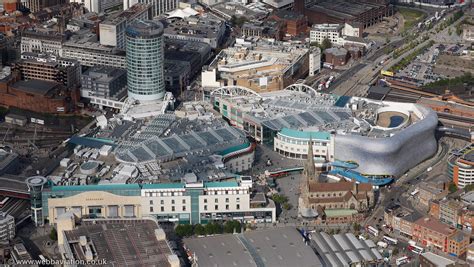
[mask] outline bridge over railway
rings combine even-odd
[[[26,181],[27,177],[18,176],[14,175],[9,175],[5,174],[0,176],[0,195],[2,196],[23,199],[30,199],[30,195]]]

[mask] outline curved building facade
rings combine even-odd
[[[419,121],[395,133],[393,136],[380,138],[373,138],[369,136],[347,135],[335,135],[335,159],[343,161],[354,161],[360,166],[355,170],[362,174],[375,175],[387,175],[400,176],[407,171],[435,154],[437,150],[437,142],[435,138],[435,130],[437,126],[438,120],[436,113],[430,109],[416,104],[406,104],[396,103],[405,106],[413,113],[418,113]]]
[[[459,188],[463,188],[470,184],[474,184],[474,144],[469,144],[471,145],[467,146],[458,153],[456,155],[452,155],[448,160],[448,175]]]
[[[306,132],[285,128],[276,135],[274,142],[274,149],[280,154],[286,157],[296,159],[307,159],[308,151],[308,143],[311,138],[313,144],[313,153],[315,158],[325,161],[329,161],[334,159],[334,143],[330,134],[325,132]]]
[[[272,145],[274,150],[284,157],[295,159],[303,159],[307,157],[308,143],[311,139],[314,158],[320,162],[327,163],[334,175],[362,182],[370,182],[377,185],[387,184],[436,153],[438,146],[435,136],[438,120],[436,112],[419,104],[379,101],[357,97],[341,97],[325,94],[299,86],[294,86],[283,91],[255,94],[250,94],[249,90],[231,91],[234,87],[224,87],[216,90],[212,100],[215,108],[233,125],[240,128],[249,136],[262,143]]]
[[[126,33],[127,39],[126,48],[128,97],[142,101],[150,101],[162,99],[165,94],[164,75],[163,26],[159,21],[153,21],[136,20],[128,26]]]
[[[381,133],[393,130],[392,135],[387,137],[360,135],[349,133],[338,133],[302,131],[284,128],[277,133],[274,142],[274,150],[283,156],[295,159],[306,159],[308,143],[311,137],[313,144],[314,157],[323,161],[332,161],[355,162],[358,166],[353,170],[366,176],[400,176],[408,170],[435,154],[437,150],[437,142],[435,138],[435,131],[438,119],[436,113],[430,109],[417,105],[396,103],[396,107],[416,115],[417,122],[407,126],[403,121],[400,125],[392,128],[373,125],[373,129]],[[405,126],[405,128],[398,127]]]

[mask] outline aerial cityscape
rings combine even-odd
[[[449,267],[474,265],[474,2],[470,0],[0,0],[0,265],[11,266],[297,267],[394,266]]]

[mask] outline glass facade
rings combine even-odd
[[[127,74],[128,96],[137,100],[143,100],[145,101],[163,99],[165,92],[164,73],[163,30],[163,26],[160,22],[136,20],[127,28],[126,34],[127,34],[126,54],[127,64]]]

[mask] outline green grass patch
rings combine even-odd
[[[450,79],[441,79],[441,80],[430,83],[424,86],[424,88],[434,88],[443,87],[456,86],[465,84],[469,86],[470,86],[474,85],[474,78],[470,72],[468,72],[464,74],[464,75]]]
[[[390,68],[389,71],[396,72],[397,72],[403,69],[409,65],[412,61],[426,49],[427,49],[434,45],[435,42],[432,40],[425,45],[419,48],[408,55],[402,59],[395,65]]]
[[[404,20],[404,25],[403,30],[405,31],[411,28],[416,24],[422,20],[427,15],[423,12],[418,10],[402,7],[398,7],[398,12],[403,16]]]

